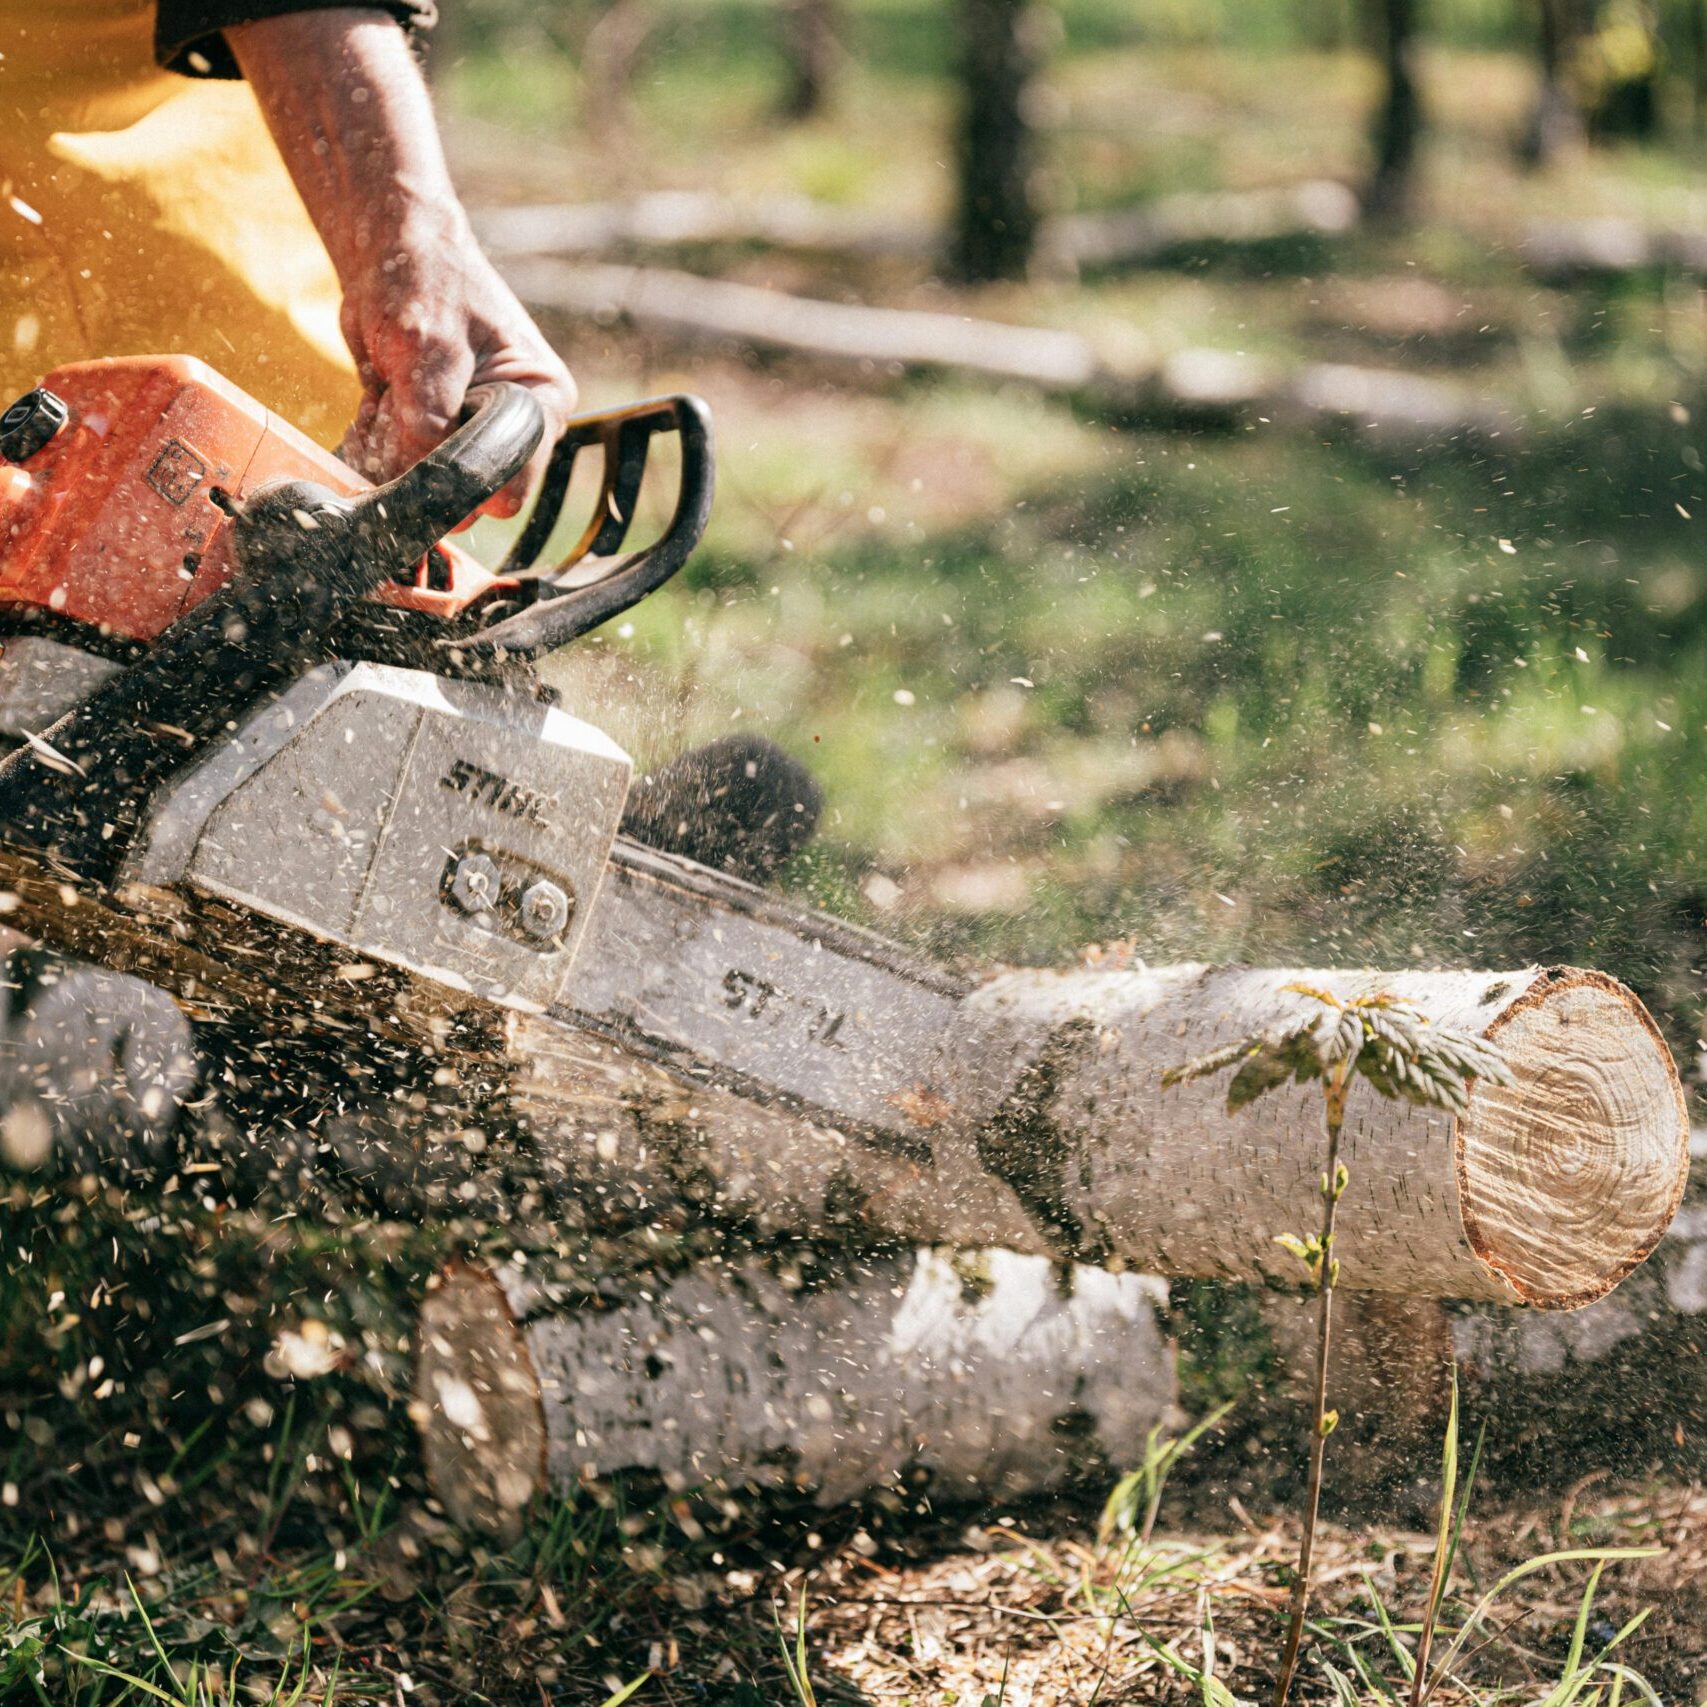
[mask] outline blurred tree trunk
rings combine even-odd
[[[1418,0],[1374,0],[1373,24],[1385,75],[1384,95],[1374,124],[1374,169],[1364,197],[1365,214],[1376,220],[1397,221],[1406,217],[1414,185],[1414,169],[1422,123],[1422,113],[1415,66]]]
[[[1707,0],[1689,0],[1687,11],[1687,27],[1693,121],[1697,136],[1707,130]]]
[[[1040,223],[1035,187],[1036,143],[1028,109],[1032,83],[1040,67],[1039,36],[1031,0],[959,0],[960,58],[963,103],[958,144],[959,203],[950,261],[954,276],[972,283],[1023,277],[1030,263]]]
[[[1520,145],[1520,157],[1528,166],[1545,167],[1566,151],[1583,143],[1587,135],[1582,113],[1568,77],[1569,62],[1590,27],[1589,7],[1581,0],[1538,0],[1538,31],[1537,44],[1539,84],[1535,106]]]
[[[779,108],[780,116],[789,121],[804,121],[821,113],[829,102],[839,52],[837,0],[782,0],[781,41],[787,69],[787,85]]]
[[[628,126],[628,98],[637,62],[659,21],[650,0],[611,0],[586,32],[579,57],[586,94],[586,124],[596,139],[620,139]]]

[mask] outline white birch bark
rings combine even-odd
[[[653,1472],[677,1492],[714,1484],[809,1491],[824,1505],[888,1486],[909,1470],[928,1470],[932,1489],[998,1499],[1043,1490],[1074,1476],[1127,1467],[1142,1457],[1146,1433],[1169,1414],[1174,1395],[1173,1353],[1158,1316],[1166,1288],[1152,1278],[1062,1267],[1000,1250],[957,1260],[937,1251],[844,1260],[833,1282],[793,1290],[762,1262],[702,1266],[602,1309],[559,1305],[518,1271],[451,1270],[424,1303],[418,1337],[415,1411],[434,1492],[461,1524],[509,1533],[534,1495],[628,1470]]]
[[[795,1112],[750,1088],[716,1088],[638,1060],[618,1044],[570,1034],[556,1021],[519,1019],[512,1029],[520,1109],[569,1171],[587,1170],[595,1192],[625,1193],[640,1203],[690,1196],[718,1216],[806,1236],[1008,1248],[1177,1276],[1294,1283],[1297,1273],[1273,1240],[1313,1225],[1323,1148],[1319,1094],[1308,1088],[1277,1092],[1230,1116],[1218,1081],[1162,1090],[1164,1070],[1252,1030],[1297,1018],[1302,999],[1284,987],[1300,981],[1348,994],[1386,990],[1431,1016],[1488,1035],[1505,1051],[1517,1082],[1509,1089],[1477,1087],[1463,1119],[1353,1091],[1343,1146],[1351,1182],[1339,1214],[1343,1285],[1404,1294],[1572,1308],[1604,1295],[1656,1246],[1681,1199],[1689,1148],[1682,1091],[1668,1050],[1635,996],[1603,975],[1574,971],[1353,973],[1187,967],[1000,975],[965,998],[919,1083],[892,1094],[889,1128],[874,1135],[838,1125],[833,1108]]]

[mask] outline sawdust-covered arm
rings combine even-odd
[[[383,11],[342,7],[265,18],[224,32],[336,269],[344,292],[342,326],[363,383],[363,404],[342,451],[372,479],[390,479],[415,462],[452,430],[471,386],[502,380],[530,387],[546,410],[548,431],[538,457],[509,493],[509,511],[538,474],[576,400],[569,372],[479,248],[450,177],[426,84],[403,31]]]

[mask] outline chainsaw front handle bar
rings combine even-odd
[[[356,531],[371,543],[359,570],[373,587],[410,567],[506,486],[526,465],[544,436],[544,415],[534,393],[521,386],[501,381],[469,391],[463,421],[443,442],[393,481],[340,503]],[[246,513],[238,518],[238,551],[241,558]],[[261,506],[269,501],[265,493],[254,502]]]
[[[466,656],[530,659],[561,646],[626,610],[665,583],[680,569],[702,538],[710,516],[715,484],[714,442],[709,410],[698,397],[676,394],[570,420],[554,448],[534,508],[498,573],[518,580],[530,603],[469,635],[441,643]],[[652,546],[618,556],[630,530],[655,437],[674,432],[680,441],[680,475],[675,507],[669,524]],[[602,452],[601,486],[592,518],[569,553],[548,570],[537,563],[561,516],[580,451],[594,445]]]

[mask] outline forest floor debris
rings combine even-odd
[[[323,1552],[302,1522],[300,1483],[272,1532],[251,1538],[204,1511],[191,1532],[162,1511],[94,1522],[50,1560],[40,1549],[0,1566],[0,1684],[18,1684],[31,1643],[57,1636],[187,1703],[192,1665],[213,1685],[206,1699],[284,1700],[306,1678],[301,1702],[408,1699],[412,1703],[594,1703],[643,1676],[636,1703],[777,1707],[794,1699],[781,1656],[804,1622],[809,1681],[819,1701],[921,1707],[994,1700],[1017,1707],[1130,1706],[1186,1699],[1179,1663],[1210,1670],[1238,1699],[1263,1698],[1283,1629],[1296,1525],[1191,1480],[1178,1490],[1187,1522],[1159,1529],[1149,1546],[1099,1542],[1094,1502],[1057,1501],[978,1521],[919,1502],[899,1524],[876,1507],[781,1524],[736,1523],[719,1539],[700,1531],[683,1501],[631,1507],[612,1489],[547,1513],[512,1555],[472,1549],[423,1507],[368,1507],[369,1530]],[[1698,1486],[1624,1485],[1598,1478],[1587,1487],[1470,1519],[1457,1579],[1483,1588],[1511,1565],[1567,1545],[1664,1549],[1607,1569],[1586,1624],[1590,1656],[1647,1607],[1653,1612],[1614,1652],[1668,1703],[1696,1703],[1707,1680],[1707,1493]],[[1324,1660],[1357,1682],[1360,1668],[1402,1694],[1401,1664],[1382,1621],[1413,1626],[1428,1592],[1433,1536],[1399,1527],[1327,1524],[1319,1538],[1317,1592],[1299,1699],[1333,1700]],[[1560,1680],[1590,1567],[1566,1564],[1528,1578],[1499,1603],[1486,1641],[1432,1698],[1440,1704],[1538,1701]],[[49,1659],[56,1703],[143,1701],[146,1691],[94,1690],[95,1671]],[[262,1694],[225,1694],[235,1670]],[[238,1632],[242,1665],[217,1630]]]

